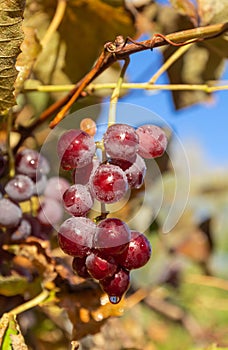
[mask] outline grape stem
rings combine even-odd
[[[45,34],[45,35],[41,41],[42,48],[43,47],[44,47],[48,44],[51,39],[53,34],[55,33],[63,19],[65,13],[67,2],[67,0],[58,0],[58,1],[55,14]]]
[[[17,315],[34,307],[40,304],[46,300],[49,296],[49,291],[45,289],[39,294],[39,295],[34,298],[15,308],[8,312],[8,315]]]
[[[124,64],[121,70],[120,76],[118,80],[111,96],[110,103],[109,113],[108,122],[108,127],[116,122],[116,108],[118,100],[120,95],[120,91],[124,78],[127,68],[130,62],[130,58],[129,57],[125,59]]]
[[[74,87],[69,93],[69,94],[49,107],[40,115],[40,119],[36,122],[35,127],[41,124],[51,116],[57,112],[58,112],[54,120],[50,123],[50,127],[53,128],[64,118],[68,111],[76,100],[85,94],[85,89],[93,80],[114,63],[119,60],[124,60],[134,53],[146,50],[150,50],[156,47],[167,45],[182,46],[186,45],[192,42],[200,41],[216,37],[222,34],[228,30],[228,22],[226,23],[220,23],[208,26],[191,29],[170,34],[166,36],[159,34],[154,34],[151,39],[140,42],[136,42],[132,40],[127,40],[132,42],[126,45],[126,40],[121,46],[119,43],[118,37],[112,42],[106,43],[102,52],[98,58],[94,66]]]

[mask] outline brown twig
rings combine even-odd
[[[222,23],[209,26],[191,29],[170,34],[166,36],[159,34],[155,34],[151,39],[139,42],[136,42],[130,39],[131,43],[127,44],[120,35],[117,37],[114,42],[109,42],[105,44],[104,49],[100,55],[96,63],[89,73],[87,73],[63,99],[59,100],[43,112],[40,117],[33,126],[35,127],[41,124],[45,120],[49,119],[54,114],[58,113],[54,119],[50,124],[50,127],[53,128],[63,119],[73,104],[79,97],[83,95],[84,89],[98,76],[115,62],[119,60],[124,60],[134,53],[170,44],[176,46],[182,46],[194,42],[213,38],[220,35],[228,30],[228,23]]]

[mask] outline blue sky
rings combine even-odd
[[[183,143],[189,144],[189,140],[201,146],[208,162],[212,165],[216,165],[228,166],[228,90],[214,93],[214,103],[209,105],[203,104],[198,104],[180,111],[176,111],[173,104],[170,91],[163,91],[152,93],[141,90],[133,90],[133,91],[119,101],[131,103],[147,108],[159,115],[171,125]],[[142,52],[132,55],[130,64],[127,70],[127,74],[129,81],[136,82],[144,82],[150,79],[153,74],[162,64],[161,55],[157,48],[152,52],[148,51]],[[163,74],[157,82],[158,84],[169,83],[167,75]],[[228,81],[228,64],[226,64],[225,70],[222,79]],[[134,119],[134,124],[143,123],[139,115],[139,119]],[[126,117],[124,122],[133,122],[129,115],[129,121]]]

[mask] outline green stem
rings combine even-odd
[[[224,85],[210,86],[207,84],[165,84],[153,85],[148,82],[144,83],[121,83],[121,89],[135,89],[158,90],[186,90],[193,90],[204,91],[210,93],[217,91],[228,90],[228,85]],[[52,85],[46,85],[44,86],[39,86],[36,88],[28,88],[24,90],[29,91],[52,92],[62,92],[71,90],[74,85],[60,85],[56,86]],[[86,90],[89,92],[93,92],[97,90],[110,89],[115,89],[117,83],[98,83],[96,84],[90,84]]]
[[[47,299],[49,296],[49,291],[45,289],[39,294],[39,295],[34,298],[15,308],[8,312],[9,315],[17,315],[34,307],[37,306]]]
[[[110,105],[108,122],[108,126],[109,126],[115,123],[116,117],[116,108],[120,93],[121,86],[122,86],[125,73],[128,66],[130,62],[130,58],[129,57],[125,59],[124,64],[121,70],[120,76],[113,91],[110,101]]]

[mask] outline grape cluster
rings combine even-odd
[[[68,130],[61,135],[58,141],[57,150],[62,168],[73,173],[73,185],[68,188],[63,195],[63,204],[66,211],[72,216],[63,222],[59,229],[58,234],[59,245],[66,254],[74,257],[72,264],[73,269],[80,277],[97,279],[112,303],[118,303],[129,287],[130,277],[130,271],[141,267],[147,263],[151,254],[151,247],[147,238],[141,233],[130,229],[127,224],[117,218],[107,217],[108,213],[104,212],[99,217],[91,219],[88,214],[93,206],[95,200],[100,201],[102,209],[107,204],[119,202],[131,188],[140,188],[143,184],[146,172],[146,166],[144,158],[154,158],[162,155],[166,149],[167,143],[166,135],[160,127],[153,125],[143,125],[136,130],[131,126],[124,124],[112,124],[106,131],[101,142],[94,143],[93,133],[78,129]],[[102,147],[102,159],[99,159],[96,150]]]
[[[5,232],[9,234],[11,241],[17,241],[22,240],[31,235],[44,239],[48,238],[48,233],[52,230],[54,225],[62,221],[63,214],[62,201],[62,195],[69,186],[69,182],[63,178],[55,177],[47,178],[50,168],[47,159],[35,150],[25,148],[16,153],[15,159],[15,175],[9,179],[4,177],[7,165],[7,158],[0,154],[0,175],[3,184],[0,193],[0,226]],[[33,208],[33,199],[40,197],[35,208]]]

